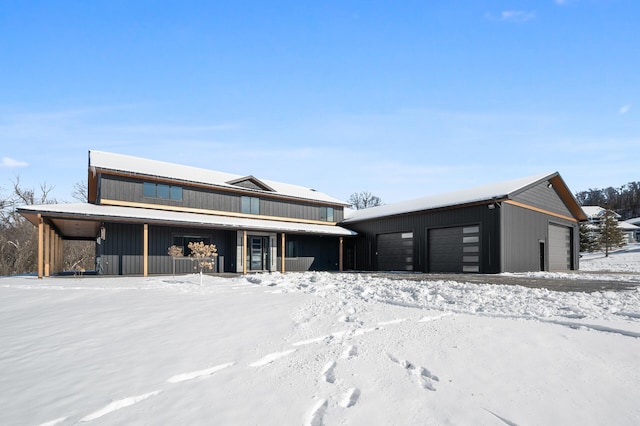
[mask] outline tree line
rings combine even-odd
[[[625,220],[633,218],[640,217],[640,182],[631,182],[618,188],[610,187],[598,189],[589,189],[575,194],[576,200],[583,206],[598,206],[612,210],[621,215],[621,220]]]
[[[18,176],[12,181],[10,189],[0,188],[0,276],[28,273],[37,271],[38,232],[37,228],[16,211],[17,207],[25,205],[46,204],[53,204],[58,202],[49,195],[55,187],[45,184],[41,184],[39,190],[23,187]],[[91,241],[65,241],[64,258],[64,270],[94,270],[95,258],[95,243]],[[86,201],[86,185],[77,182],[74,187],[73,197],[79,201]]]

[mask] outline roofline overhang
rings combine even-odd
[[[106,210],[104,213],[94,212],[89,213],[80,211],[57,211],[51,207],[56,205],[28,206],[16,208],[17,212],[23,216],[33,224],[37,226],[41,217],[45,219],[72,220],[95,222],[107,222],[166,225],[171,226],[182,226],[207,227],[215,229],[281,232],[287,234],[299,234],[333,236],[356,236],[356,232],[337,225],[325,225],[290,222],[281,222],[273,220],[266,220],[243,218],[232,218],[225,216],[208,215],[204,214],[175,212],[128,207],[98,206],[87,203],[97,209]],[[150,214],[146,215],[133,215],[134,212],[139,213],[143,212],[170,213],[174,216],[170,218],[154,217]],[[129,214],[108,214],[111,207],[131,213]],[[36,207],[50,207],[40,209]]]
[[[98,174],[104,174],[113,176],[143,178],[155,182],[184,184],[192,187],[204,189],[213,189],[238,194],[254,195],[258,194],[266,198],[311,203],[318,205],[337,207],[349,207],[350,203],[333,202],[311,198],[299,197],[263,190],[233,186],[230,183],[229,186],[184,179],[174,178],[158,175],[152,175],[143,173],[92,166],[89,171],[89,194],[97,194],[97,181],[94,177]],[[89,198],[90,201],[97,201],[97,195],[92,198]],[[246,176],[238,180],[246,179]]]

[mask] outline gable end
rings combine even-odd
[[[264,191],[275,192],[275,190],[263,182],[253,176],[249,175],[241,178],[228,181],[225,183],[247,189],[260,190]]]

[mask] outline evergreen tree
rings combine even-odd
[[[597,238],[594,231],[592,228],[593,225],[590,225],[586,223],[580,223],[579,227],[580,245],[580,252],[592,252],[598,249],[598,245]]]
[[[605,252],[605,257],[608,257],[610,250],[616,247],[622,247],[625,243],[624,235],[621,229],[618,225],[616,214],[611,210],[606,210],[602,216],[600,222],[600,232],[598,238],[599,248]]]

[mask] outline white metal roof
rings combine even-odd
[[[582,206],[583,211],[586,213],[589,218],[598,218],[602,216],[606,211],[607,210],[599,206]],[[614,212],[617,218],[618,218],[622,217],[618,213]]]
[[[97,205],[86,203],[70,203],[63,204],[27,205],[19,208],[20,213],[27,217],[39,213],[49,216],[63,218],[71,220],[124,220],[138,222],[165,223],[206,226],[218,228],[257,230],[274,232],[299,233],[339,236],[348,236],[357,235],[356,233],[336,225],[325,225],[260,219],[229,217],[223,216],[128,207]]]
[[[640,225],[640,217],[636,217],[638,218],[632,218],[625,221],[625,222],[636,225]]]
[[[619,228],[626,231],[630,231],[640,229],[640,227],[628,222],[624,221],[619,221],[618,224]]]
[[[228,182],[233,182],[248,176],[234,174],[159,161],[119,154],[89,150],[89,167],[132,173],[156,177],[160,177],[221,187],[253,191],[266,194],[277,195],[321,202],[349,206],[346,202],[306,187],[257,178],[275,191],[252,190],[240,187]]]
[[[486,185],[478,187],[409,200],[350,212],[348,217],[342,222],[347,223],[377,218],[434,209],[486,201],[503,198],[538,182],[554,177],[558,173],[547,173],[544,174]]]

